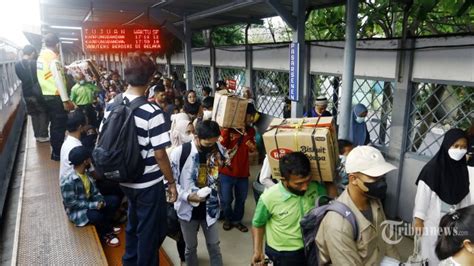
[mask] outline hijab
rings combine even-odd
[[[192,140],[193,135],[191,134],[186,134],[187,128],[192,122],[192,121],[187,114],[183,113],[179,113],[172,116],[171,121],[172,119],[172,124],[170,133],[171,143],[172,141],[172,146],[176,147],[181,145]]]
[[[354,146],[366,145],[367,133],[367,132],[366,122],[360,123],[357,122],[356,119],[361,113],[366,112],[368,111],[366,106],[362,104],[358,104],[354,106],[351,117],[350,128],[349,133],[349,137]]]
[[[458,140],[462,138],[466,138],[465,131],[455,128],[447,131],[444,138],[439,151],[423,168],[417,179],[416,184],[421,180],[425,182],[429,186],[431,190],[435,192],[442,201],[452,205],[457,204],[463,200],[469,192],[469,178],[466,160],[462,159],[458,161],[451,159],[448,153],[449,148]]]

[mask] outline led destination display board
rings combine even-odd
[[[110,27],[106,28],[83,28],[83,35],[84,49],[90,52],[111,51],[155,51],[161,49],[160,40],[160,29],[144,28],[120,27]]]

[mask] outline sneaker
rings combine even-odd
[[[48,142],[51,140],[47,137],[40,137],[36,138],[36,141],[39,143],[43,143]]]
[[[115,235],[121,234],[119,233],[122,231],[121,227],[113,227],[112,233]]]
[[[104,240],[107,246],[114,247],[118,247],[120,244],[120,240],[114,234],[110,234],[105,236],[104,235]]]

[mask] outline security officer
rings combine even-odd
[[[68,112],[74,109],[74,105],[70,100],[68,96],[64,71],[59,58],[59,39],[54,33],[50,33],[45,36],[44,41],[45,46],[40,53],[37,62],[37,75],[39,83],[41,87],[44,98],[50,123],[50,141],[52,149],[51,160],[60,161],[60,150],[65,136],[67,117],[67,112]]]

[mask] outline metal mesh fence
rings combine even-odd
[[[445,132],[450,128],[456,127],[464,129],[468,128],[474,119],[474,87],[445,85],[446,84],[420,83],[415,83],[411,100],[410,123],[408,134],[408,145],[407,150],[415,153],[419,155],[432,156],[439,150]]]
[[[172,65],[171,68],[170,74],[173,74],[171,73],[176,72],[178,76],[178,77],[180,80],[184,80],[185,66],[183,65]]]
[[[255,83],[257,94],[257,110],[260,112],[277,117],[283,117],[283,113],[285,104],[285,99],[288,95],[289,91],[289,73],[271,70],[257,70],[254,75],[255,79]]]
[[[362,79],[356,79],[354,82],[352,101],[353,105],[359,103],[363,104],[367,107],[368,111],[366,123],[367,127],[372,143],[382,146],[388,146],[390,139],[390,132],[393,104],[393,97],[394,83],[389,81],[370,80]]]
[[[388,146],[390,139],[390,131],[392,111],[394,83],[389,81],[385,81],[364,79],[355,79],[353,86],[352,105],[360,103],[365,105],[368,109],[367,122],[367,126],[370,136],[371,141],[375,144],[381,146]],[[342,92],[342,79],[340,76],[312,74],[312,89],[308,103],[312,107],[314,99],[318,96],[325,96],[328,100],[328,110],[333,114],[337,121],[340,113],[339,110],[340,96]]]
[[[218,68],[217,70],[218,80],[235,80],[236,82],[236,93],[240,94],[243,86],[244,86],[245,82],[245,69],[239,68]]]
[[[307,109],[311,108],[315,99],[319,96],[325,96],[328,100],[328,106],[327,110],[330,111],[337,119],[338,112],[338,108],[340,100],[338,96],[342,85],[342,81],[340,76],[322,75],[313,74],[311,77],[311,88],[312,88],[310,96],[307,103]]]
[[[200,97],[202,96],[202,88],[206,86],[210,86],[210,67],[200,66],[193,66],[193,77],[194,81],[193,82],[194,86],[194,90],[195,90],[197,95]]]

